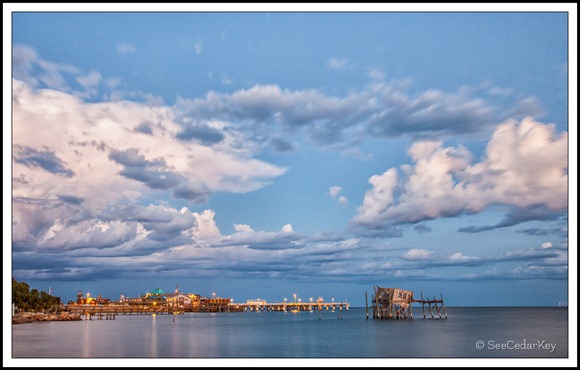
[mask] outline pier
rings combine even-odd
[[[321,301],[313,302],[296,302],[268,303],[265,301],[249,301],[245,303],[236,303],[230,302],[224,305],[209,306],[205,305],[201,306],[177,307],[169,304],[159,305],[121,305],[117,304],[99,305],[67,305],[62,307],[62,311],[66,312],[79,314],[89,320],[94,318],[99,319],[113,320],[119,315],[183,314],[185,312],[237,312],[252,311],[256,312],[267,311],[293,312],[312,311],[336,311],[349,310],[350,304],[346,302],[325,302]]]
[[[113,304],[109,305],[65,305],[62,310],[69,313],[75,313],[85,317],[88,321],[94,318],[100,320],[104,319],[109,320],[114,320],[117,315],[138,315],[177,314],[182,314],[184,311],[178,311],[174,308],[169,306],[146,306],[124,305],[118,305]]]
[[[288,311],[292,312],[313,311],[322,311],[349,310],[350,304],[346,302],[320,302],[291,302],[273,303],[261,302],[239,303],[230,303],[229,305],[230,311]]]

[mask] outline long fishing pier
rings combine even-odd
[[[296,312],[307,311],[322,311],[349,310],[350,306],[349,302],[296,302],[268,303],[264,301],[249,301],[245,303],[235,303],[231,302],[222,306],[209,307],[205,306],[191,307],[175,307],[171,305],[121,305],[117,304],[99,305],[86,304],[82,305],[66,305],[62,307],[62,311],[78,314],[85,317],[91,321],[94,316],[98,319],[115,319],[117,315],[167,315],[171,314],[175,315],[187,312],[236,312],[253,311],[257,312],[264,311]]]
[[[125,305],[111,305],[65,305],[62,310],[66,312],[79,314],[90,320],[94,317],[98,319],[114,320],[117,315],[143,315],[172,314],[174,315],[183,313],[183,310],[175,309],[174,307],[166,306],[147,306]]]
[[[288,311],[292,312],[309,311],[322,311],[349,310],[350,306],[351,305],[347,302],[284,302],[280,303],[254,302],[247,303],[230,303],[230,307],[231,311]]]

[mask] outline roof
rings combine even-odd
[[[150,294],[155,295],[162,295],[166,293],[162,290],[163,289],[157,288],[153,290],[150,293]]]

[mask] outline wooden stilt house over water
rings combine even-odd
[[[422,307],[423,318],[427,318],[425,308],[429,311],[431,318],[435,318],[434,309],[440,318],[443,318],[442,312],[446,320],[447,314],[442,295],[440,299],[423,299],[423,295],[421,291],[421,299],[414,299],[412,291],[395,288],[383,288],[375,285],[374,290],[374,295],[372,301],[374,319],[413,319],[412,304],[416,302],[421,303]]]

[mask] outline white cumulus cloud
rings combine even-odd
[[[391,168],[382,174],[372,176],[368,181],[373,187],[366,192],[363,203],[351,221],[355,224],[373,228],[390,224],[411,223],[441,217],[451,217],[466,212],[479,212],[494,204],[501,204],[524,208],[542,204],[552,211],[561,212],[567,209],[567,132],[556,133],[553,124],[543,124],[528,117],[519,122],[510,119],[497,127],[487,146],[486,156],[480,161],[471,165],[471,154],[464,147],[444,147],[440,141],[423,141],[413,144],[408,151],[415,165],[401,165],[402,177],[399,181],[397,168]]]

